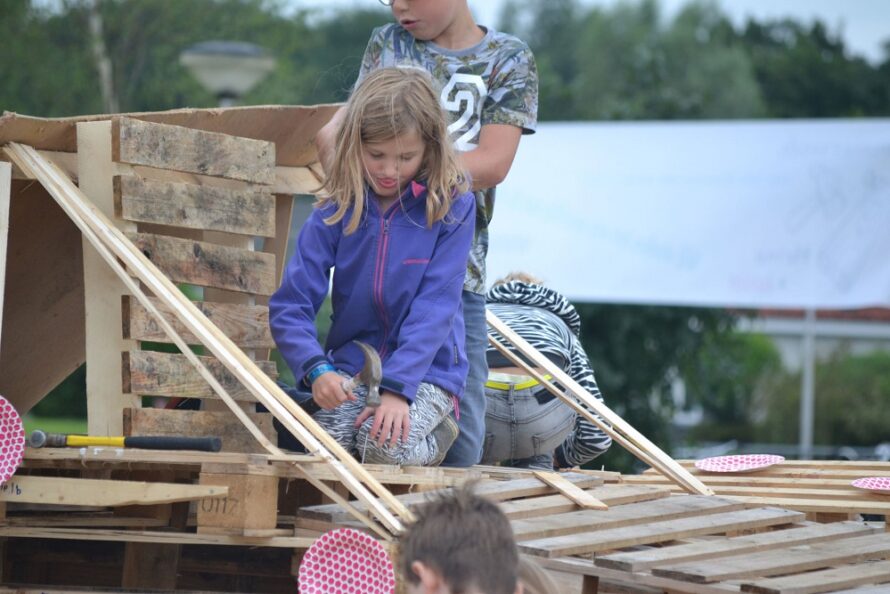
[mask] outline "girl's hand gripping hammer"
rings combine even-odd
[[[382,363],[378,352],[373,348],[367,344],[360,341],[353,341],[363,352],[365,356],[364,366],[360,372],[354,376],[343,381],[342,386],[344,390],[348,393],[359,385],[365,385],[367,389],[366,406],[373,408],[377,408],[381,404],[380,393],[380,385],[382,378]]]

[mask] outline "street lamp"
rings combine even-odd
[[[216,96],[220,107],[229,107],[235,105],[238,99],[250,90],[274,69],[275,61],[264,48],[245,42],[223,41],[208,41],[193,45],[180,53],[180,61],[202,85]]]

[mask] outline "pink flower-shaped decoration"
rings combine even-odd
[[[746,472],[761,469],[784,461],[784,457],[779,455],[761,454],[751,454],[747,455],[733,455],[712,457],[699,460],[695,462],[695,467],[700,470],[707,472]]]
[[[304,554],[298,573],[298,593],[305,594],[391,594],[395,591],[395,577],[392,563],[382,545],[369,535],[353,529],[344,528],[327,532],[315,541]]]
[[[0,396],[0,484],[9,480],[13,475],[22,461],[25,445],[24,426],[18,413],[12,405],[4,397]]]

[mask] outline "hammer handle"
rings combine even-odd
[[[67,435],[65,445],[69,447],[103,446],[166,450],[190,450],[216,452],[221,450],[221,439],[217,437],[187,437],[165,436],[140,436],[118,437]],[[47,445],[52,445],[48,440]]]

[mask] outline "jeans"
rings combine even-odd
[[[442,465],[454,467],[468,467],[480,462],[485,430],[486,401],[484,385],[487,377],[486,351],[488,342],[487,324],[485,318],[485,296],[464,290],[462,294],[462,301],[466,332],[466,351],[469,367],[465,390],[459,404],[459,416],[458,423],[460,432],[456,440],[449,450]]]
[[[486,433],[482,463],[487,464],[503,463],[513,467],[553,470],[553,450],[562,443],[573,427],[575,415],[571,408],[557,398],[539,401],[534,394],[542,389],[540,385],[517,390],[513,384],[508,384],[509,388],[505,390],[490,388],[485,390],[487,400]]]

